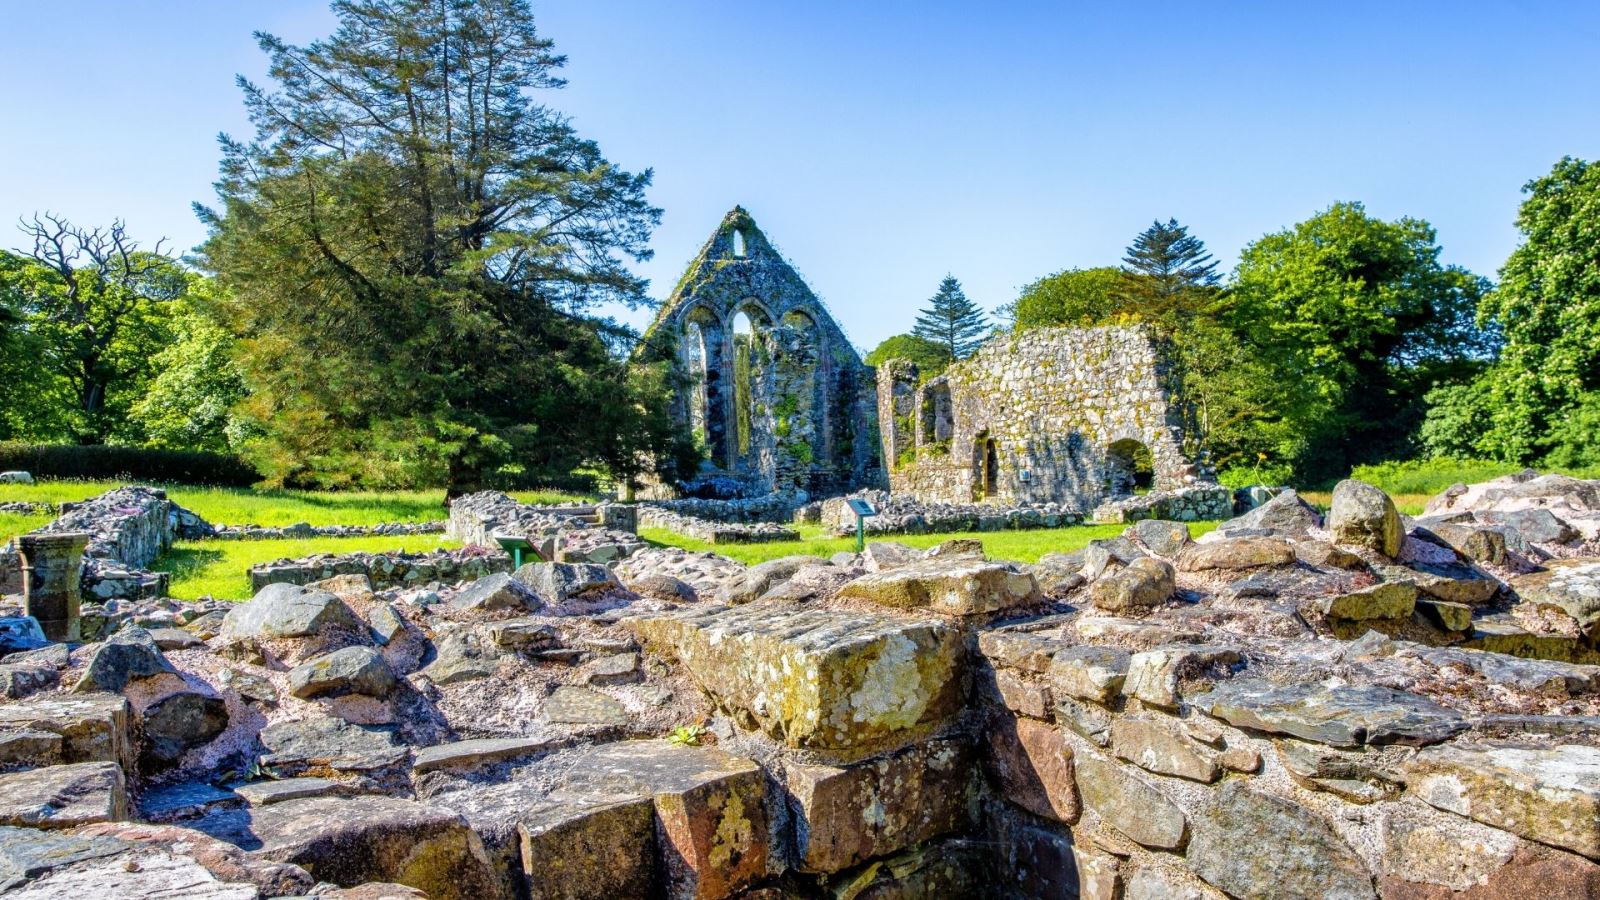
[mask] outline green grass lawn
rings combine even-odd
[[[918,548],[929,548],[950,539],[975,538],[983,543],[986,553],[992,558],[1028,563],[1036,562],[1043,554],[1081,549],[1091,540],[1118,536],[1129,526],[1114,524],[992,532],[971,532],[871,537],[868,541],[894,541]],[[789,555],[811,555],[825,558],[841,551],[854,551],[855,538],[830,538],[820,526],[798,526],[803,538],[799,541],[752,544],[725,544],[715,545],[685,537],[663,529],[642,528],[639,535],[654,544],[717,553],[746,564],[753,564]],[[1191,536],[1197,537],[1215,528],[1216,522],[1190,523]]]
[[[329,492],[201,487],[181,485],[157,485],[165,488],[169,497],[213,524],[283,526],[304,522],[314,525],[367,525],[390,522],[416,522],[446,519],[443,491],[373,491]],[[42,481],[33,485],[0,485],[0,502],[23,501],[59,503],[81,501],[124,485],[123,481]],[[551,491],[522,491],[511,494],[523,502],[543,504],[581,502],[591,498]]]
[[[52,521],[54,517],[47,514],[42,515],[7,513],[0,513],[0,546],[6,545],[14,537],[40,527]]]
[[[387,552],[391,551],[420,552],[458,547],[460,542],[447,539],[442,535],[341,538],[323,538],[259,541],[213,541],[179,542],[151,568],[172,573],[170,596],[191,600],[208,594],[219,599],[244,600],[251,596],[248,571],[252,566],[285,558],[296,558],[318,553]]]

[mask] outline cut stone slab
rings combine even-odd
[[[448,810],[406,800],[383,797],[323,797],[283,802],[249,811],[249,827],[261,845],[253,849],[263,858],[300,865],[316,878],[349,888],[370,881],[392,882],[417,888],[435,900],[474,900],[495,895],[498,883],[480,841],[460,815]]]
[[[597,685],[612,685],[630,683],[640,680],[640,658],[638,652],[629,652],[606,655],[594,661],[585,674],[587,683]]]
[[[1195,544],[1185,550],[1179,560],[1179,567],[1186,572],[1195,572],[1217,570],[1234,570],[1292,565],[1296,560],[1293,547],[1288,541],[1278,537],[1233,537]]]
[[[1489,523],[1505,526],[1518,532],[1526,542],[1544,544],[1565,544],[1579,537],[1579,532],[1547,508],[1535,508],[1504,510],[1485,510],[1478,513],[1476,518]]]
[[[633,620],[631,626],[647,644],[678,658],[705,692],[746,728],[758,728],[790,746],[828,754],[832,761],[849,761],[922,738],[957,714],[962,702],[962,667],[966,649],[960,631],[939,619],[846,612],[759,600],[744,606]]]
[[[1419,753],[1404,769],[1410,792],[1430,805],[1508,831],[1534,841],[1570,850],[1593,859],[1600,859],[1600,748],[1577,745],[1540,747],[1501,742],[1480,742],[1431,747]]]
[[[20,900],[73,897],[117,898],[182,898],[186,900],[254,900],[261,895],[255,884],[225,883],[193,858],[168,852],[152,850],[130,851],[112,857],[95,859],[73,866],[60,868],[6,896]]]
[[[289,691],[291,695],[302,699],[321,697],[334,697],[356,694],[380,698],[389,694],[397,684],[397,679],[392,669],[379,652],[369,647],[347,647],[318,657],[295,667],[288,675]]]
[[[127,819],[128,809],[125,779],[121,767],[111,762],[91,762],[55,766],[0,775],[0,824],[41,828],[67,828],[98,822]]]
[[[290,800],[302,799],[348,793],[348,787],[340,782],[329,779],[313,777],[302,777],[270,781],[255,782],[239,786],[233,792],[251,806],[265,806]]]
[[[539,609],[544,604],[533,589],[513,578],[511,574],[502,572],[488,575],[473,582],[461,590],[450,602],[456,609],[480,612],[487,612],[503,610],[530,611]]]
[[[1235,897],[1311,897],[1344,900],[1364,900],[1376,897],[1370,872],[1352,848],[1336,835],[1325,819],[1301,805],[1249,788],[1237,779],[1222,787],[1215,803],[1206,805],[1196,816],[1187,853],[1188,864],[1199,876]]]
[[[114,856],[127,852],[130,848],[129,843],[109,837],[80,835],[11,826],[0,826],[0,893],[18,887],[22,882],[39,878],[53,870],[71,866],[91,860]],[[106,896],[96,891],[71,895],[79,897]]]
[[[545,703],[543,709],[546,720],[554,724],[609,726],[618,727],[628,725],[632,718],[621,703],[608,695],[587,688],[569,685],[558,686]]]
[[[1186,674],[1217,666],[1231,666],[1240,662],[1241,657],[1236,649],[1224,646],[1198,645],[1180,645],[1159,648],[1134,654],[1130,657],[1127,675],[1122,688],[1124,695],[1138,699],[1147,704],[1162,708],[1175,708],[1179,700],[1179,680]]]
[[[556,743],[543,739],[517,738],[493,738],[461,741],[441,744],[416,750],[414,755],[413,770],[419,774],[431,771],[465,769],[529,757],[553,749]]]
[[[1466,729],[1470,723],[1458,714],[1425,698],[1388,688],[1368,685],[1329,685],[1306,683],[1279,686],[1261,679],[1247,678],[1222,683],[1208,693],[1189,698],[1195,707],[1234,726],[1270,733],[1286,734],[1329,746],[1350,747],[1366,744],[1400,744],[1418,746],[1441,742]]]
[[[1080,646],[1060,650],[1051,657],[1049,665],[1049,682],[1053,692],[1104,704],[1110,702],[1123,688],[1130,662],[1130,655],[1127,651],[1112,647]]]
[[[1111,745],[1115,755],[1154,773],[1179,777],[1204,783],[1212,783],[1222,775],[1217,752],[1198,743],[1189,736],[1182,723],[1172,719],[1148,717],[1120,717],[1113,720],[1111,728]]]
[[[553,625],[531,618],[522,618],[489,623],[485,630],[490,642],[499,647],[514,651],[533,650],[548,647],[559,642],[559,634]]]
[[[518,820],[518,855],[532,900],[613,900],[650,896],[655,868],[654,804],[648,797],[599,798],[573,797],[537,802]]]
[[[263,587],[253,599],[228,611],[222,627],[222,634],[229,637],[272,639],[307,637],[335,627],[364,632],[365,626],[350,608],[333,593],[280,582]]]
[[[34,698],[21,703],[0,705],[0,731],[22,730],[58,734],[62,739],[60,757],[62,762],[71,763],[97,761],[115,762],[131,772],[135,762],[129,705],[123,697],[110,693],[73,696]]]
[[[436,641],[434,659],[421,673],[438,685],[449,685],[493,676],[498,672],[500,664],[499,652],[494,645],[482,639],[476,631],[466,628],[461,628],[446,633]]]
[[[1384,582],[1363,589],[1329,597],[1316,598],[1310,604],[1326,618],[1354,621],[1409,618],[1414,612],[1418,593],[1417,585],[1408,582]]]
[[[1600,637],[1600,560],[1592,557],[1552,561],[1546,564],[1546,570],[1513,578],[1511,584],[1524,603],[1530,603],[1556,610],[1573,619],[1581,632],[1592,639]]]
[[[968,803],[976,787],[974,754],[964,742],[932,739],[884,757],[844,767],[798,764],[787,766],[784,773],[795,818],[796,857],[801,871],[828,873],[838,871],[876,857],[888,855],[968,825]]]
[[[1386,581],[1408,581],[1416,585],[1423,595],[1440,601],[1475,606],[1485,604],[1492,600],[1501,587],[1500,583],[1474,567],[1462,564],[1438,564],[1416,563],[1409,566],[1381,566],[1374,569]]]
[[[664,740],[619,741],[577,751],[565,761],[571,765],[560,789],[577,792],[652,796],[656,813],[657,869],[668,896],[718,898],[731,896],[765,876],[769,849],[769,827],[765,775],[756,763],[712,748],[680,746]]]
[[[20,768],[35,768],[57,765],[62,762],[63,737],[59,734],[42,731],[19,730],[15,731],[0,731],[0,772]]]
[[[986,763],[1007,800],[1038,816],[1069,824],[1077,821],[1080,810],[1078,794],[1074,781],[1073,751],[1058,729],[1050,724],[1023,718],[999,717],[986,731],[989,753]]]
[[[1132,840],[1147,847],[1164,850],[1175,850],[1182,846],[1188,834],[1187,820],[1181,809],[1147,782],[1119,764],[1088,754],[1080,754],[1075,761],[1078,790],[1085,806],[1095,811],[1102,819]]]
[[[137,626],[128,626],[102,643],[94,653],[80,679],[72,688],[75,693],[121,692],[130,682],[167,674],[176,674],[176,670],[166,658],[148,631]]]
[[[1354,479],[1346,479],[1335,485],[1327,519],[1327,528],[1336,544],[1365,547],[1391,558],[1399,555],[1404,532],[1400,516],[1392,500],[1380,489],[1370,484]]]
[[[1033,576],[1011,563],[991,562],[968,556],[951,556],[927,559],[883,572],[869,573],[846,584],[838,593],[838,597],[863,599],[891,608],[913,610],[924,609],[943,615],[962,617],[988,615],[1039,602],[1042,595]]]
[[[275,723],[262,730],[260,740],[269,752],[261,758],[261,764],[280,776],[287,777],[304,774],[319,775],[372,772],[403,765],[409,761],[410,749],[399,742],[395,727],[358,725],[330,716],[318,716],[313,718]]]

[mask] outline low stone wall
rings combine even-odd
[[[487,491],[460,497],[451,502],[446,535],[472,545],[495,546],[493,535],[497,533],[533,538],[552,535],[561,530],[588,527],[596,523],[598,516],[595,506],[538,506],[522,503],[501,492]]]
[[[641,504],[686,516],[717,522],[733,523],[786,522],[792,518],[794,511],[806,501],[804,494],[786,493],[774,493],[757,497],[741,499],[711,499],[689,498],[653,501]]]
[[[421,523],[382,523],[366,526],[314,526],[304,523],[278,527],[267,527],[252,525],[229,525],[215,526],[215,532],[210,538],[218,540],[268,540],[330,537],[402,536],[445,533],[449,522],[441,520]]]
[[[681,535],[714,544],[742,544],[800,540],[800,534],[796,529],[773,523],[738,523],[720,522],[677,513],[666,509],[645,505],[638,508],[641,525],[669,530]]]
[[[1233,490],[1214,484],[1197,484],[1170,491],[1156,491],[1119,500],[1103,503],[1094,510],[1092,518],[1095,523],[1118,523],[1154,519],[1189,522],[1226,519],[1234,514],[1235,499]]]
[[[903,496],[895,496],[883,491],[867,491],[822,501],[820,519],[825,528],[836,535],[850,535],[856,532],[856,517],[847,504],[849,499],[858,498],[867,500],[879,514],[866,519],[866,532],[874,535],[1016,530],[1028,528],[1052,528],[1078,525],[1083,521],[1082,512],[1073,507],[1060,504],[1005,506],[990,504],[950,504],[926,502]]]
[[[252,567],[249,573],[253,592],[273,583],[306,584],[340,575],[366,575],[375,589],[421,585],[436,582],[449,584],[473,580],[498,572],[508,572],[512,570],[511,558],[498,550],[487,552],[481,548],[468,547],[463,549],[416,554],[404,553],[386,553],[318,554],[298,559],[284,559]]]
[[[45,502],[15,501],[11,502],[0,503],[0,513],[5,513],[27,515],[42,515],[53,514],[57,513],[57,507],[53,504]]]
[[[148,571],[146,567],[164,554],[176,538],[209,538],[213,529],[195,514],[171,502],[160,489],[134,486],[114,490],[82,503],[63,505],[63,515],[34,533],[82,532],[91,535],[84,556],[81,584],[85,599],[101,600],[158,597],[165,593],[169,575]]]
[[[0,595],[19,593],[23,590],[20,554],[15,550],[8,547],[0,548]]]

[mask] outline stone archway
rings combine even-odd
[[[1156,475],[1153,454],[1145,443],[1134,438],[1123,438],[1107,445],[1103,470],[1104,489],[1108,498],[1113,500],[1126,498],[1152,489],[1155,485]]]

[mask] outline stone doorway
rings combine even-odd
[[[1149,491],[1154,483],[1154,470],[1153,457],[1149,448],[1140,441],[1126,437],[1107,446],[1105,468],[1105,488],[1107,497],[1114,500]]]

